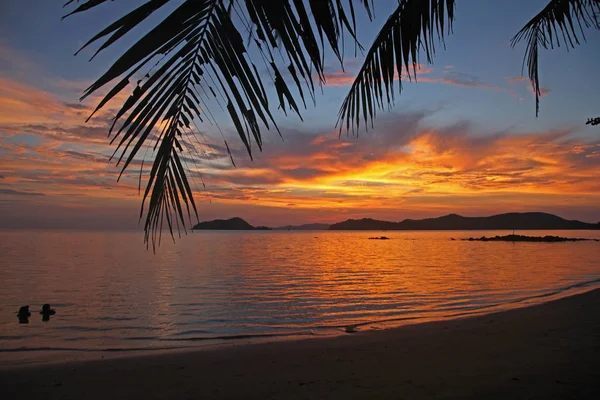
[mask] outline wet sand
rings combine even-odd
[[[0,396],[5,399],[214,399],[439,399],[457,398],[484,399],[600,399],[600,289],[535,306],[487,315],[407,326],[388,330],[361,332],[340,337],[234,346],[218,349],[14,368],[0,370]]]

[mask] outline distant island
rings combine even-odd
[[[239,217],[236,217],[225,220],[219,219],[201,222],[193,226],[192,230],[327,230],[330,225],[328,224],[317,223],[298,225],[289,225],[273,228],[262,226],[253,226],[243,219]]]
[[[221,219],[214,220],[201,222],[193,226],[192,230],[270,230],[271,228],[260,226],[255,227],[251,225],[240,217],[235,217],[230,219],[225,220]]]
[[[253,226],[241,218],[237,217],[225,220],[221,219],[201,222],[195,225],[191,230],[372,230],[376,231],[395,230],[600,230],[600,223],[588,223],[575,220],[567,220],[552,214],[537,212],[529,212],[525,213],[508,213],[495,215],[487,217],[466,217],[455,214],[451,214],[435,218],[419,219],[406,219],[400,222],[381,221],[369,218],[359,219],[351,219],[331,225],[320,223],[315,223],[299,225],[289,225],[272,228],[261,226]]]
[[[554,236],[549,235],[541,237],[518,235],[511,235],[488,237],[484,236],[480,238],[466,238],[461,240],[468,241],[482,241],[486,242],[491,241],[520,242],[565,242],[588,241],[600,241],[600,240],[596,239],[584,238],[570,238]]]
[[[376,230],[380,231],[387,230],[600,230],[600,224],[595,224],[572,220],[566,220],[555,215],[537,212],[529,212],[527,213],[508,213],[484,217],[465,217],[455,214],[450,214],[442,217],[417,220],[407,219],[400,222],[392,222],[376,220],[368,218],[358,220],[350,219],[330,226],[329,230]]]

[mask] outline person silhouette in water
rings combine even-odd
[[[29,322],[29,317],[32,315],[29,311],[29,306],[28,305],[20,307],[18,314],[17,314],[19,321],[20,324],[28,324]]]
[[[42,316],[42,321],[46,322],[50,320],[50,316],[55,314],[56,313],[55,310],[51,309],[50,305],[48,304],[44,304],[40,313]]]

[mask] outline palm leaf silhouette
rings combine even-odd
[[[435,52],[435,41],[444,41],[445,27],[450,31],[454,17],[455,0],[401,0],[382,28],[368,51],[364,62],[341,107],[338,119],[341,134],[345,122],[346,130],[359,129],[361,118],[366,126],[370,121],[372,125],[376,110],[390,105],[394,100],[394,80],[398,80],[398,90],[401,91],[403,72],[411,79],[411,66],[415,75],[420,52],[424,51],[428,63],[431,63]]]
[[[289,1],[249,0],[244,2],[220,0],[186,0],[123,53],[105,73],[84,92],[83,99],[112,82],[112,87],[98,105],[90,118],[130,84],[135,74],[144,68],[148,71],[137,83],[131,95],[117,112],[110,130],[118,165],[122,166],[121,174],[129,167],[144,145],[153,142],[153,161],[143,197],[139,218],[143,218],[146,203],[145,240],[154,246],[159,242],[164,221],[171,234],[187,225],[185,215],[190,222],[192,214],[199,217],[188,178],[189,168],[184,167],[186,161],[182,154],[189,146],[185,137],[201,133],[194,130],[196,120],[207,120],[218,126],[207,104],[214,102],[223,105],[248,153],[252,157],[253,145],[262,151],[262,129],[278,129],[271,113],[269,101],[259,70],[249,57],[244,40],[233,19],[237,15],[239,24],[247,30],[250,43],[256,45],[265,67],[269,70],[281,109],[285,112],[289,109],[300,116],[297,96],[304,102],[305,91],[314,97],[314,80],[324,81],[323,55],[326,43],[341,62],[343,58],[341,39],[346,32],[355,39],[355,11],[352,1],[332,0]],[[169,0],[149,0],[113,23],[89,40],[82,49],[104,38],[94,55],[120,40],[124,35],[167,4]],[[276,55],[287,62],[287,75],[291,76],[298,94],[294,95],[276,61]],[[64,17],[99,6],[107,0],[87,0]],[[371,14],[372,4],[367,0],[360,0],[361,5]]]
[[[536,99],[536,117],[539,113],[539,106],[541,94],[539,79],[539,50],[540,46],[545,49],[564,46],[568,49],[580,45],[580,38],[585,41],[584,27],[600,29],[600,24],[597,17],[600,12],[600,0],[552,0],[543,10],[534,17],[510,40],[513,47],[522,40],[526,41],[526,50],[523,66],[527,65],[528,74]]]
[[[151,149],[153,160],[143,196],[140,219],[145,215],[145,243],[159,244],[164,221],[173,237],[193,216],[199,218],[189,178],[195,176],[188,164],[198,153],[200,131],[195,121],[208,122],[221,130],[211,108],[217,105],[227,114],[251,158],[254,148],[262,149],[263,129],[278,129],[271,112],[272,106],[259,68],[267,71],[276,95],[277,105],[284,113],[291,111],[301,117],[300,104],[306,108],[306,95],[314,101],[315,84],[325,83],[324,62],[328,48],[344,67],[344,36],[349,36],[357,49],[361,48],[356,33],[356,4],[361,6],[371,20],[374,0],[184,0],[170,12],[163,11],[170,0],[146,0],[143,4],[121,17],[89,40],[82,49],[103,40],[92,57],[120,40],[154,13],[161,12],[167,16],[122,54],[106,72],[84,92],[83,99],[106,86],[111,87],[89,118],[130,85],[135,85],[132,93],[117,112],[109,132],[116,147],[114,155],[122,173],[139,158],[141,148]],[[377,111],[393,104],[396,86],[401,93],[403,78],[414,79],[421,54],[431,63],[438,45],[444,45],[444,37],[451,32],[455,9],[455,0],[399,0],[398,5],[386,21],[367,52],[364,62],[340,108],[337,124],[348,132],[372,125]],[[527,43],[524,59],[536,98],[536,117],[539,111],[540,88],[538,69],[539,47],[548,48],[563,45],[573,48],[585,39],[583,28],[599,28],[600,0],[553,0],[512,39],[513,46],[524,39]],[[65,17],[101,6],[109,0],[69,0],[65,5],[75,7]],[[252,48],[259,67],[251,59],[248,48]],[[234,163],[228,142],[223,137],[226,150]],[[145,156],[142,156],[140,172],[140,189]],[[599,121],[591,118],[588,123],[594,125]]]
[[[586,121],[586,125],[591,125],[593,126],[600,125],[600,117],[596,117],[594,118],[589,118],[587,122]]]

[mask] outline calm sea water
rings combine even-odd
[[[165,239],[156,254],[146,250],[139,232],[5,231],[0,234],[0,357],[13,357],[20,352],[36,349],[59,354],[59,350],[95,351],[193,346],[234,337],[316,335],[343,332],[344,327],[357,324],[363,329],[417,319],[442,317],[475,311],[492,311],[499,305],[517,305],[524,301],[543,301],[547,295],[600,284],[600,242],[550,243],[493,243],[453,241],[449,238],[503,234],[508,232],[207,232],[189,234],[174,244]],[[530,231],[525,234],[600,238],[600,231]],[[16,314],[20,305],[30,304],[32,313],[29,324],[19,324]],[[42,322],[38,313],[43,303],[50,303],[58,312],[47,322]],[[388,235],[389,241],[367,240],[374,235]]]

